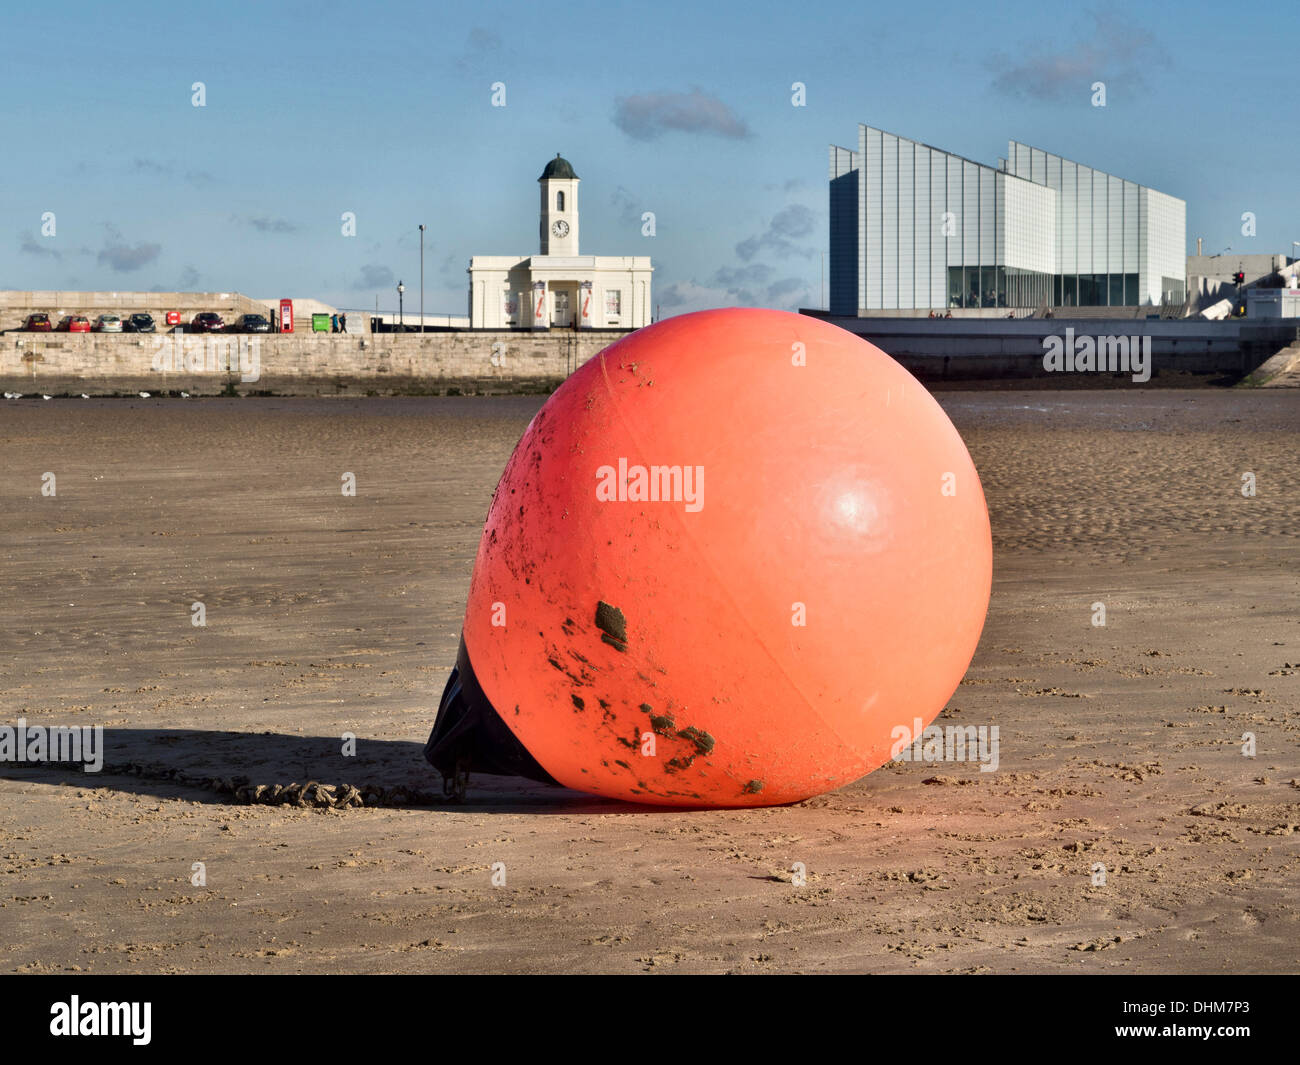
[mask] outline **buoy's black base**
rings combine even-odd
[[[433,729],[424,750],[425,759],[444,777],[444,790],[449,794],[463,795],[467,776],[471,772],[520,777],[550,784],[558,784],[538,763],[504,722],[482,691],[477,680],[462,636],[455,665],[444,691]]]

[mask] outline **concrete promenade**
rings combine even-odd
[[[0,385],[5,391],[32,394],[105,395],[184,391],[194,396],[226,393],[296,395],[501,394],[551,391],[583,362],[627,334],[619,331],[532,333],[512,331],[467,331],[431,334],[311,334],[263,335],[7,333],[0,337]]]
[[[865,317],[824,319],[863,337],[891,355],[924,382],[1040,379],[1057,387],[1069,387],[1089,378],[1100,378],[1105,375],[1046,373],[1042,365],[1049,337],[1131,338],[1151,347],[1154,383],[1162,376],[1244,377],[1300,337],[1300,321],[1294,319],[1209,321],[1197,319],[1170,320],[1096,317],[999,319],[956,317],[947,319]]]

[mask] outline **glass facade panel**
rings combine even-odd
[[[1063,275],[1072,276],[1077,274],[1078,266],[1077,235],[1077,165],[1071,162],[1063,162],[1062,186],[1058,199],[1058,256],[1059,268]],[[1074,305],[1074,298],[1066,299],[1066,305]]]
[[[959,220],[962,238],[961,245],[961,262],[968,266],[979,264],[979,167],[974,163],[962,161],[958,179],[961,184],[961,204]],[[978,290],[978,278],[972,286],[968,285],[967,293],[973,289]]]
[[[868,128],[863,131],[862,145],[865,156],[862,169],[865,180],[864,194],[860,199],[864,215],[860,228],[865,238],[865,298],[869,307],[883,308],[882,213],[882,179],[883,131]]]
[[[882,136],[881,225],[881,260],[883,278],[881,308],[898,309],[899,266],[898,249],[900,218],[898,207],[898,138],[890,133]]]
[[[1056,306],[1113,306],[1136,305],[1138,301],[1138,274],[1111,273],[1109,274],[1054,275],[1049,290]]]
[[[1106,265],[1109,272],[1122,276],[1125,266],[1123,251],[1124,239],[1124,208],[1123,181],[1117,177],[1107,175],[1107,256]],[[1112,299],[1112,304],[1122,303],[1122,297],[1119,301]]]
[[[1123,267],[1126,275],[1131,275],[1139,266],[1139,232],[1141,225],[1138,208],[1138,186],[1127,180],[1124,184],[1124,217],[1125,221],[1124,234]],[[1140,302],[1135,289],[1132,299],[1126,297],[1126,303],[1133,305]]]
[[[1091,265],[1098,278],[1099,292],[1098,305],[1104,306],[1106,302],[1106,294],[1104,276],[1109,271],[1108,258],[1107,218],[1108,208],[1108,188],[1107,175],[1099,171],[1092,170],[1093,185],[1091,222],[1092,226],[1092,251]]]
[[[941,308],[950,305],[949,282],[947,275],[951,241],[945,233],[945,219],[942,215],[949,210],[946,190],[947,155],[933,150],[930,154],[930,212],[928,216],[931,238],[930,254],[931,258],[930,272],[932,291],[930,302],[936,307]]]
[[[979,215],[978,236],[978,258],[972,260],[986,267],[998,262],[997,235],[997,202],[996,189],[997,173],[985,167],[976,167],[979,183],[978,206]],[[987,301],[996,290],[994,280],[990,277],[985,279],[982,289]]]
[[[911,308],[917,305],[915,258],[916,238],[915,224],[916,212],[914,200],[915,187],[914,162],[914,144],[905,140],[900,140],[897,149],[897,215],[898,219],[897,238],[897,308]]]
[[[1077,201],[1075,221],[1076,241],[1077,271],[1081,277],[1091,270],[1093,259],[1092,234],[1092,214],[1093,210],[1092,195],[1093,184],[1091,167],[1077,166]]]
[[[949,267],[949,305],[953,307],[1036,309],[1050,300],[1054,278],[1049,274],[1010,267]]]
[[[913,246],[914,308],[935,308],[942,302],[938,293],[932,290],[931,254],[933,215],[930,198],[930,150],[915,144],[913,159],[914,240]]]

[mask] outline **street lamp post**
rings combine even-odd
[[[399,330],[404,332],[403,301],[404,285],[400,280],[397,286],[397,290],[399,297]]]
[[[423,250],[425,226],[424,224],[419,224],[420,240],[420,322],[419,331],[423,334],[425,321],[424,316],[424,254]]]

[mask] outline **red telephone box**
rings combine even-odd
[[[280,333],[294,333],[293,310],[293,304],[291,299],[280,299]]]

